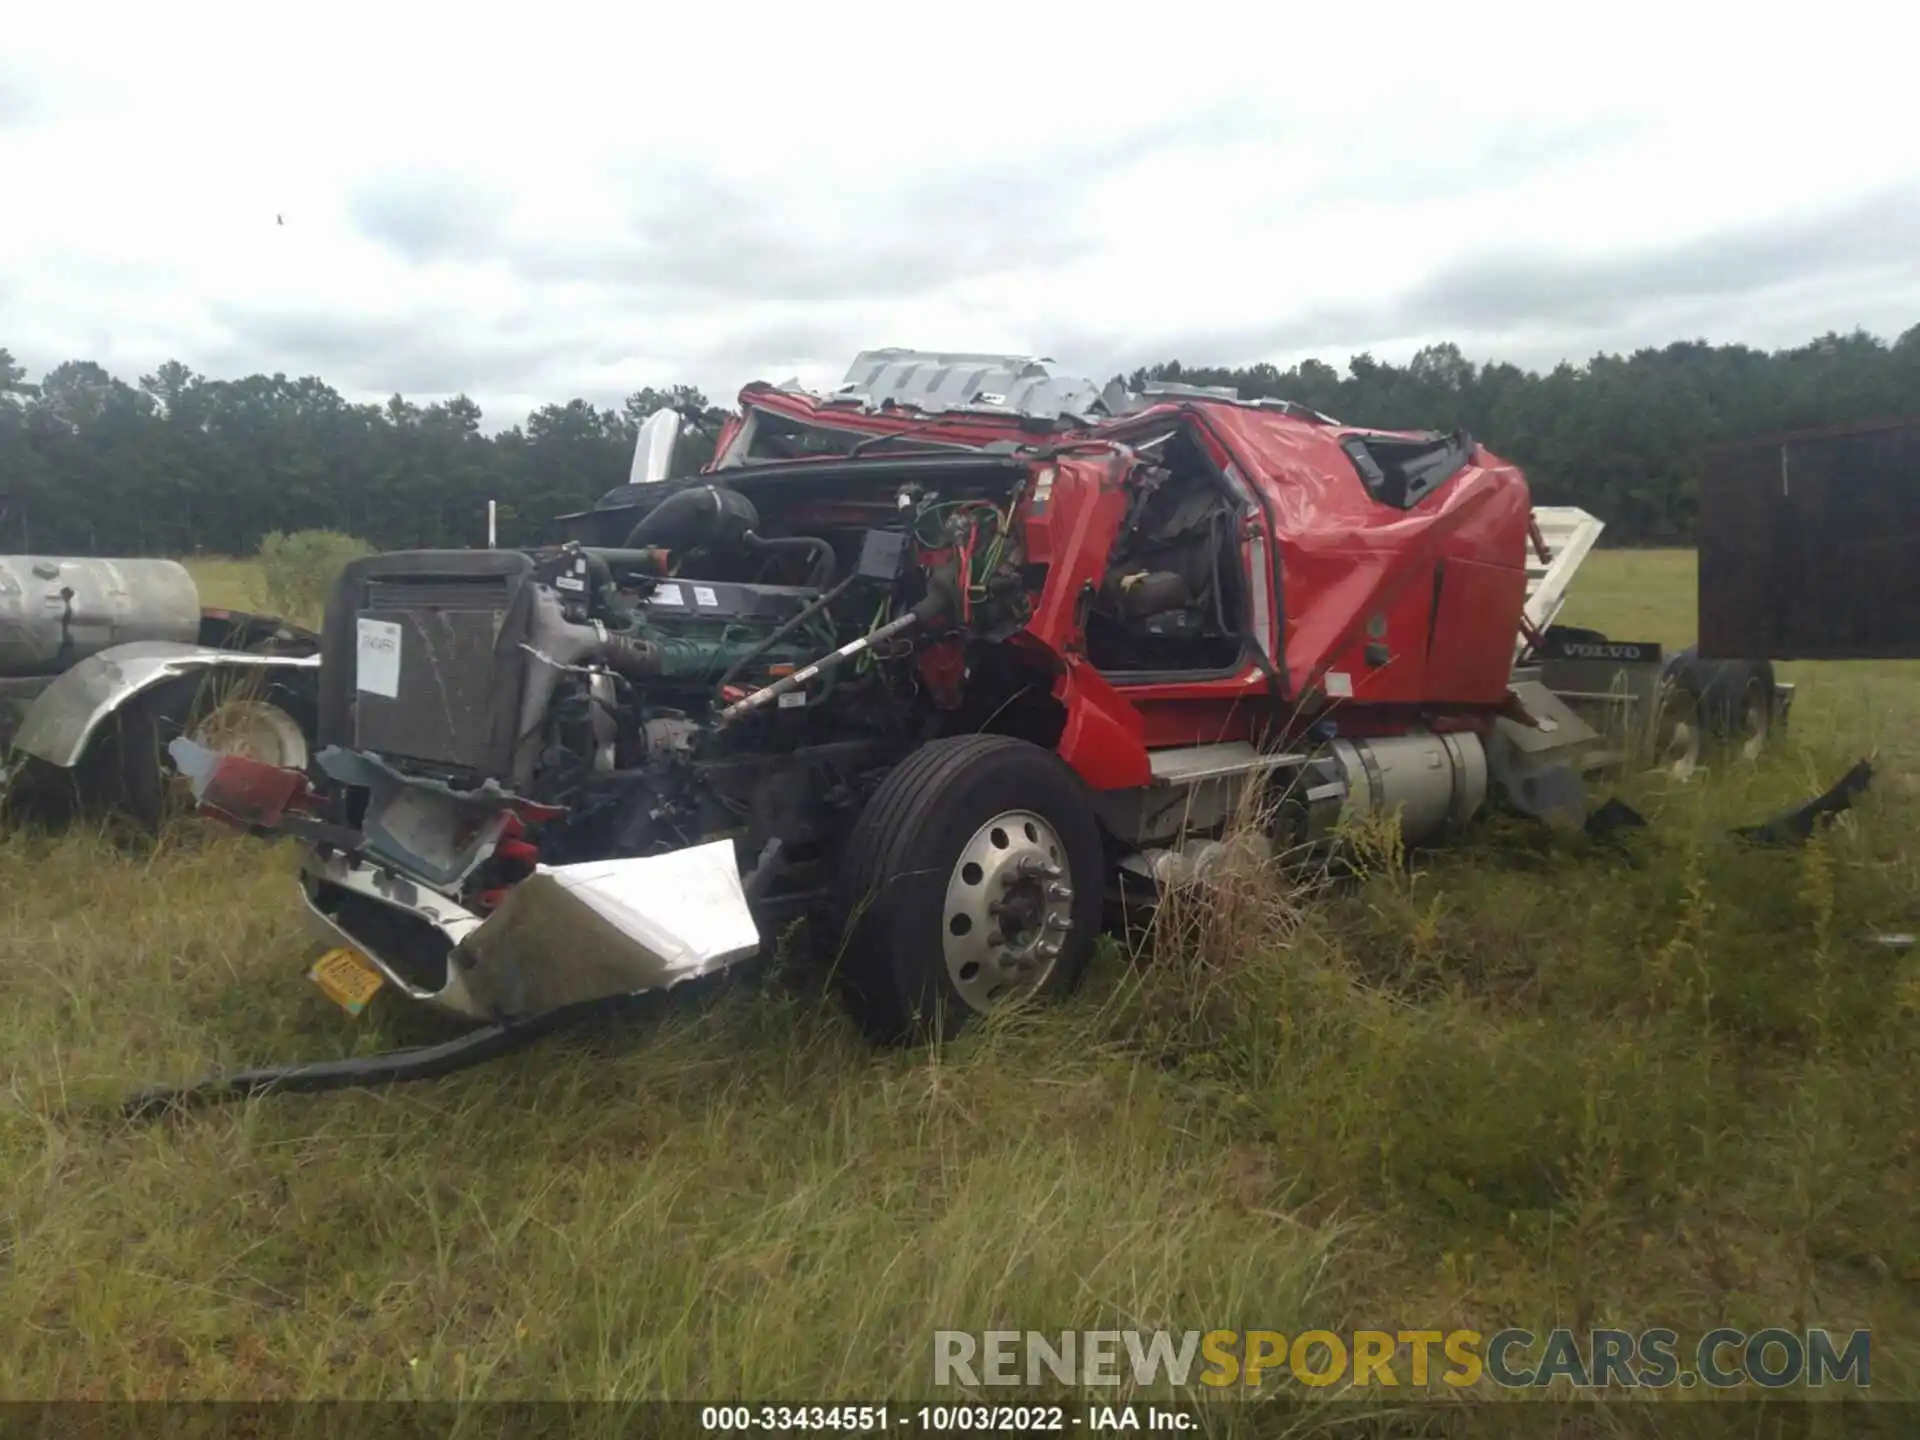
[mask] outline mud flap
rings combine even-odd
[[[1599,839],[1618,836],[1627,831],[1647,828],[1647,822],[1644,816],[1617,797],[1611,797],[1589,815],[1584,826],[1584,831],[1590,838]]]
[[[1527,725],[1505,715],[1497,720],[1487,743],[1488,772],[1508,802],[1521,813],[1559,828],[1579,829],[1587,819],[1586,782],[1576,762],[1596,746],[1599,734],[1563,701],[1536,681],[1514,686],[1514,698],[1531,722]]]
[[[1796,845],[1806,843],[1820,824],[1830,822],[1835,816],[1851,808],[1855,798],[1868,790],[1873,774],[1870,762],[1861,760],[1829,790],[1798,807],[1759,824],[1737,828],[1730,832],[1732,838],[1754,845]],[[1647,826],[1646,819],[1623,801],[1613,797],[1587,818],[1586,833],[1597,838]]]
[[[1751,844],[1766,845],[1792,845],[1806,843],[1817,828],[1851,807],[1855,797],[1867,793],[1874,772],[1869,761],[1859,761],[1829,790],[1803,805],[1760,824],[1734,830],[1734,837]]]

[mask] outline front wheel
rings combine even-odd
[[[1089,796],[1081,779],[1052,752],[1009,736],[971,735],[936,741],[915,752],[889,774],[867,804],[849,840],[840,885],[843,949],[836,969],[855,1019],[876,1043],[952,1038],[974,1018],[1027,996],[1064,994],[1078,984],[1093,953],[1102,913],[1104,846]]]

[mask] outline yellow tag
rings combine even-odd
[[[356,951],[343,947],[329,950],[316,961],[310,970],[310,977],[327,996],[341,1006],[351,1015],[358,1015],[384,982],[384,978],[377,968]]]

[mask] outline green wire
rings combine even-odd
[[[883,597],[867,633],[869,637],[878,630],[889,607],[890,600]],[[856,674],[865,674],[872,662],[872,650],[862,651],[856,670]]]

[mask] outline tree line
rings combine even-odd
[[[536,408],[522,424],[488,436],[477,404],[463,396],[422,406],[395,395],[384,404],[353,404],[318,378],[272,374],[217,381],[172,360],[131,386],[91,361],[67,361],[32,383],[8,351],[0,348],[0,551],[100,555],[252,554],[267,533],[321,528],[353,534],[381,549],[484,544],[486,501],[499,501],[501,544],[532,544],[550,538],[552,516],[585,506],[627,478],[638,424],[663,404],[698,416],[677,459],[683,471],[705,463],[726,410],[689,385],[637,391],[616,410],[577,399]],[[1615,543],[1686,543],[1692,536],[1701,450],[1715,444],[1780,431],[1920,416],[1920,324],[1890,343],[1860,330],[1774,351],[1689,341],[1537,372],[1504,363],[1473,363],[1453,343],[1424,347],[1404,366],[1357,354],[1342,371],[1315,359],[1285,370],[1265,364],[1236,369],[1162,362],[1128,378],[1238,387],[1247,398],[1287,398],[1356,425],[1464,430],[1526,469],[1539,504],[1580,504],[1605,519]]]

